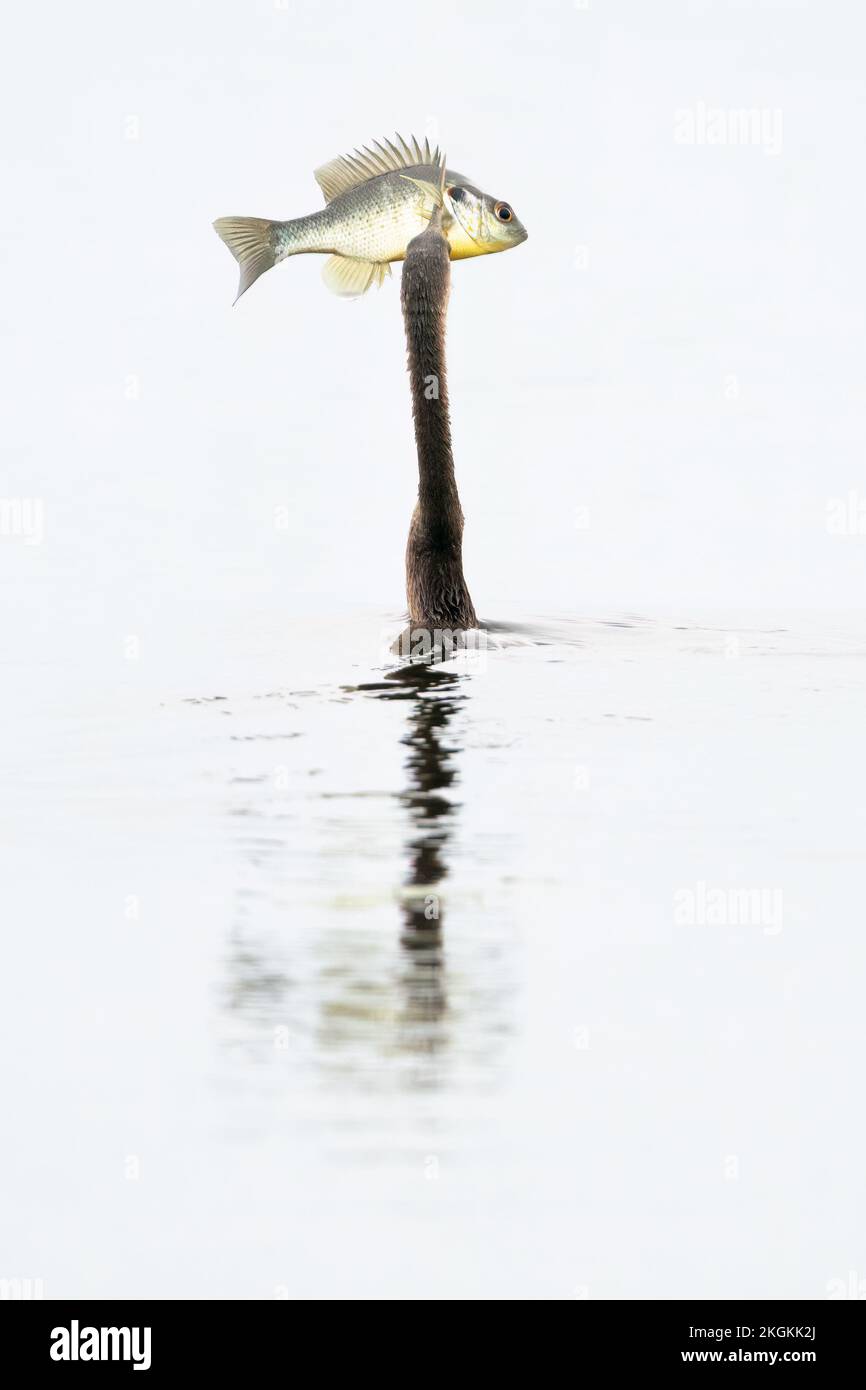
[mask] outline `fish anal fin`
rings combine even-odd
[[[381,286],[386,275],[390,275],[390,268],[388,264],[335,255],[328,256],[322,271],[322,277],[327,287],[332,293],[345,298],[356,298],[362,296],[374,284]]]

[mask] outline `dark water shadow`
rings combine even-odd
[[[267,700],[284,704],[287,718],[265,732],[256,726],[231,735],[238,759],[229,796],[230,833],[241,865],[222,991],[227,1037],[244,1064],[271,1065],[275,1035],[286,1038],[283,1067],[302,1076],[360,1088],[484,1086],[501,1073],[514,1022],[512,1003],[517,989],[508,902],[497,871],[483,860],[467,874],[477,826],[471,816],[462,830],[461,777],[464,756],[479,757],[471,707],[480,671],[461,654],[452,662],[418,659],[387,666],[378,677],[357,684],[270,692]],[[612,615],[606,620],[556,618],[483,624],[497,649],[515,647],[591,646],[608,630],[643,627],[640,615]],[[335,752],[345,740],[362,740],[390,763],[395,740],[404,748],[402,785],[381,787],[373,757],[368,781],[343,780]],[[255,761],[256,738],[292,740],[279,748],[296,775],[281,794]],[[319,769],[327,771],[328,785],[317,791]],[[401,717],[386,716],[382,706],[397,706]],[[459,878],[459,902],[450,884]],[[318,714],[305,721],[304,708]]]
[[[317,694],[334,713],[329,725],[330,757],[343,738],[366,739],[386,757],[395,738],[404,749],[402,786],[377,791],[374,782],[342,791],[333,781],[319,793],[303,773],[316,759],[314,748],[300,765],[297,787],[280,802],[269,778],[234,775],[231,781],[232,834],[241,867],[222,986],[223,1032],[237,1078],[249,1080],[251,1065],[262,1079],[359,1091],[486,1089],[501,1074],[506,1047],[513,1030],[511,960],[501,943],[508,919],[499,913],[494,932],[478,904],[483,890],[462,880],[459,934],[447,949],[446,928],[448,886],[459,845],[461,763],[473,674],[415,660],[367,682]],[[375,705],[398,705],[401,718],[376,717]],[[384,833],[381,857],[375,830],[379,822]],[[395,864],[394,829],[403,845]]]
[[[452,722],[466,696],[462,686],[467,678],[431,663],[414,662],[389,673],[383,681],[355,686],[357,693],[379,700],[408,702],[407,731],[402,741],[408,749],[406,764],[407,786],[399,797],[408,814],[409,830],[406,845],[407,868],[401,894],[404,1008],[407,1019],[429,1023],[441,1019],[446,1011],[444,933],[445,911],[442,888],[448,874],[448,850],[459,805],[451,796],[457,779],[457,760],[460,750],[450,736]]]

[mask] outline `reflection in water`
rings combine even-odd
[[[459,702],[466,698],[459,690],[460,675],[416,662],[393,672],[385,682],[359,686],[359,690],[387,700],[410,700],[407,768],[409,785],[401,798],[409,813],[411,829],[407,847],[409,863],[402,896],[403,926],[401,942],[405,955],[404,983],[406,1019],[417,1022],[431,1022],[443,1017],[446,1007],[443,934],[444,912],[440,887],[448,872],[446,853],[456,806],[444,793],[456,782],[454,755],[458,751],[446,742],[448,727]],[[432,1034],[428,1046],[436,1046]]]
[[[283,745],[292,768],[283,797],[275,796],[268,742],[244,741],[245,774],[232,779],[231,833],[240,857],[234,928],[226,962],[223,1027],[237,1063],[274,1067],[300,1085],[324,1078],[338,1086],[424,1090],[485,1085],[500,1068],[504,1040],[510,1032],[510,982],[501,947],[505,914],[495,914],[496,932],[488,931],[490,916],[474,909],[482,890],[477,877],[461,879],[458,929],[445,952],[445,887],[454,866],[462,730],[471,675],[416,661],[365,684],[308,695],[307,722],[319,731],[315,749],[305,735],[304,708],[294,715],[302,736]],[[394,734],[392,718],[374,717],[373,702],[397,707],[405,716],[396,735],[405,749],[403,787],[397,791],[377,789],[373,768],[386,761]],[[348,738],[366,740],[366,759],[345,763]],[[248,755],[258,749],[260,775],[252,775]],[[341,728],[333,717],[342,709],[347,721]]]

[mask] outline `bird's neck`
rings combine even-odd
[[[419,473],[418,505],[411,526],[407,551],[407,585],[412,622],[450,621],[454,626],[474,627],[476,618],[462,572],[463,517],[454,473],[445,360],[445,325],[450,284],[450,255],[447,242],[434,224],[410,243],[403,270],[401,296],[405,323]]]

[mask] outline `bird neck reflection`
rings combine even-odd
[[[449,728],[461,703],[466,699],[460,684],[466,677],[428,665],[415,663],[393,671],[382,683],[358,687],[383,700],[405,700],[410,706],[404,743],[408,747],[406,788],[400,798],[408,813],[407,868],[400,894],[402,917],[401,944],[405,953],[406,1015],[415,1022],[433,1022],[442,1017],[448,1005],[444,981],[444,899],[442,886],[448,875],[448,850],[458,805],[450,794],[459,777],[455,760],[459,750],[449,737]]]

